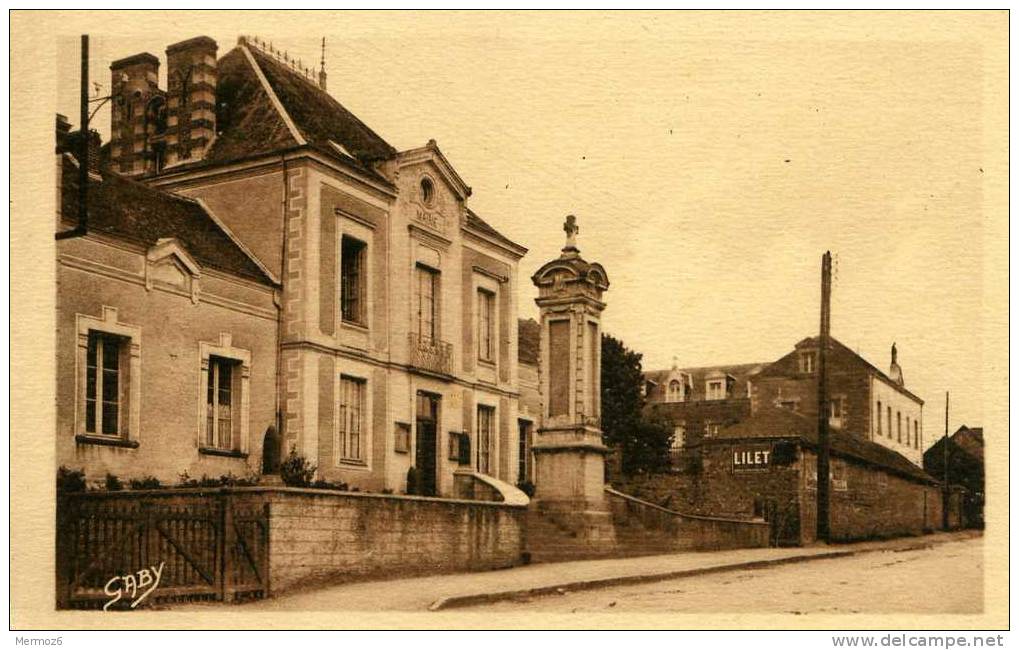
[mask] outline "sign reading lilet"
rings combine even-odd
[[[732,467],[734,472],[742,471],[765,470],[769,468],[771,462],[772,452],[771,447],[754,447],[750,448],[742,447],[735,447],[732,453]]]

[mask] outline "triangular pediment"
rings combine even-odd
[[[430,141],[423,147],[398,153],[398,164],[400,168],[425,163],[433,170],[438,177],[460,201],[464,201],[470,196],[472,191],[442,153],[434,139]]]
[[[201,273],[200,267],[194,259],[186,250],[176,238],[164,238],[159,240],[147,251],[146,258],[151,267],[173,266],[181,273],[185,273],[194,278],[200,277]]]

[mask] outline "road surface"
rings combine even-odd
[[[876,613],[979,613],[983,611],[983,538],[975,537],[918,550],[872,552],[844,558],[811,561],[752,570],[737,571],[657,582],[493,603],[472,607],[467,611],[588,613],[597,612],[737,612],[803,614]]]

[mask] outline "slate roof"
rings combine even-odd
[[[476,229],[511,247],[521,249],[523,255],[528,250],[503,235],[474,212],[468,208],[466,212],[467,220],[467,225]]]
[[[217,129],[219,133],[203,160],[194,164],[195,167],[227,162],[281,151],[301,146],[259,77],[260,72],[299,134],[309,146],[328,156],[355,167],[360,171],[388,184],[374,169],[373,163],[392,157],[396,150],[317,84],[253,47],[238,45],[218,60],[217,103]],[[352,155],[347,156],[337,151],[329,142],[334,142]],[[251,54],[251,61],[244,51]],[[253,59],[258,71],[251,64]]]
[[[678,369],[691,376],[692,387],[691,396],[687,401],[697,401],[706,399],[706,380],[709,375],[717,374],[734,376],[735,380],[731,398],[747,398],[747,381],[767,367],[768,363],[749,363],[725,365],[685,368]],[[665,383],[672,369],[645,371],[644,375],[645,381],[654,381],[659,387],[654,395],[649,396],[649,401],[658,401],[658,398],[664,399],[665,393]]]
[[[392,183],[376,171],[375,163],[395,157],[397,150],[317,84],[254,46],[239,44],[217,61],[216,116],[218,133],[202,161],[171,167],[172,172],[232,162],[307,146],[390,187]],[[467,210],[467,225],[525,254],[526,249],[503,235],[474,212]],[[297,139],[287,122],[287,117],[304,141],[304,145]],[[266,83],[280,103],[282,114],[266,88]],[[109,146],[103,150],[104,159],[109,160]]]
[[[518,319],[518,362],[531,365],[538,365],[539,360],[540,338],[540,326],[538,322],[533,319]]]
[[[818,442],[817,421],[790,410],[766,406],[746,419],[722,429],[713,437],[704,439],[700,444],[710,444],[716,441],[778,439],[793,439],[816,449]],[[910,479],[933,483],[937,481],[896,451],[846,431],[830,430],[831,453],[835,455],[846,457],[869,464]]]
[[[154,245],[161,238],[177,238],[200,265],[271,285],[275,284],[253,260],[215,221],[196,201],[154,189],[144,184],[107,171],[101,171],[102,181],[90,180],[88,195],[88,230],[109,235],[146,246]],[[78,214],[78,167],[69,155],[62,155],[61,218],[67,228],[76,226]]]

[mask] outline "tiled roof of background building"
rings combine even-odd
[[[88,195],[88,231],[109,235],[146,246],[154,245],[161,238],[177,238],[200,265],[269,284],[275,284],[272,280],[205,211],[196,201],[156,190],[142,183],[103,171],[101,182],[90,181]],[[61,199],[61,218],[66,228],[76,226],[78,215],[78,168],[68,153],[62,158]]]
[[[704,441],[708,443],[714,440],[796,439],[816,449],[818,443],[817,421],[790,410],[767,407],[755,412],[751,417],[720,430],[717,435]],[[927,482],[936,482],[933,478],[898,452],[848,432],[830,429],[831,452],[836,455],[840,455],[858,460],[906,477]]]
[[[962,426],[951,437],[952,442],[967,453],[982,462],[984,458],[984,443],[982,426],[973,428]]]
[[[923,400],[907,389],[893,380],[883,371],[868,361],[859,354],[833,337],[829,337],[829,349],[842,354],[847,358],[851,358],[874,373],[895,389],[923,404]],[[781,376],[785,371],[781,361],[797,353],[794,350],[762,372],[762,375],[772,375]],[[807,346],[819,346],[819,336],[805,338],[797,343],[794,348],[798,349]]]
[[[769,364],[765,363],[747,363],[726,365],[686,368],[679,368],[679,371],[691,376],[692,390],[689,400],[694,401],[704,400],[706,396],[706,381],[708,376],[714,374],[731,375],[736,379],[731,396],[735,398],[747,398],[747,382],[751,377],[760,372]],[[658,384],[662,395],[664,395],[664,385],[672,369],[644,371],[644,380],[653,381]]]

